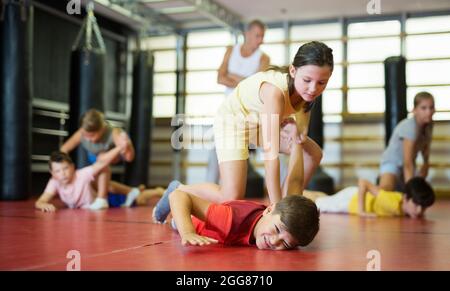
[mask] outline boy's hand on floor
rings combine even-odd
[[[214,239],[204,236],[199,235],[195,233],[189,233],[182,236],[182,245],[186,246],[189,245],[200,245],[198,246],[208,245],[214,243],[214,244],[219,242],[218,241]]]
[[[54,212],[56,211],[56,207],[52,204],[48,203],[44,203],[46,204],[42,204],[39,208],[41,211],[46,212]]]

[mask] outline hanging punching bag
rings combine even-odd
[[[28,2],[3,1],[0,5],[0,106],[0,132],[1,154],[0,160],[1,186],[0,200],[22,200],[28,198],[31,191],[31,136],[30,67],[30,58],[27,39],[27,26],[29,22],[29,9]]]
[[[322,95],[317,97],[311,110],[311,114],[308,133],[308,136],[312,139],[323,149],[324,147],[324,127],[322,105]],[[323,192],[329,194],[335,193],[334,186],[334,182],[331,176],[330,176],[319,166],[313,175],[309,183],[306,187],[306,189]]]
[[[98,51],[83,48],[72,51],[71,55],[70,74],[70,90],[69,99],[70,115],[68,127],[70,136],[77,131],[80,125],[80,118],[89,109],[94,108],[100,111],[104,110],[103,96],[105,55],[104,53]],[[78,147],[74,156],[74,161],[78,169],[88,164],[86,152],[82,147]]]
[[[104,111],[104,103],[103,99],[104,85],[105,49],[104,45],[93,11],[93,5],[91,1],[87,8],[88,12],[76,40],[71,54],[70,73],[70,87],[69,98],[70,116],[68,124],[68,128],[70,136],[77,131],[80,125],[80,118],[89,109],[94,108],[102,112]],[[86,152],[82,147],[78,147],[72,154],[73,159],[77,168],[81,168],[88,165]],[[93,47],[92,32],[94,32],[99,48]]]
[[[406,76],[405,72],[406,62],[406,58],[399,56],[387,58],[384,62],[385,70],[385,102],[386,106],[385,117],[385,145],[387,146],[390,137],[395,127],[399,122],[407,117],[406,94]]]
[[[147,185],[147,181],[149,176],[149,164],[151,135],[153,92],[153,63],[154,65],[153,55],[148,51],[139,51],[134,54],[133,77],[132,102],[132,108],[130,124],[130,137],[135,147],[135,158],[132,162],[127,164],[126,172],[125,176],[126,184],[131,185],[137,185],[142,184]]]
[[[323,149],[324,141],[324,127],[322,107],[322,94],[315,99],[314,104],[311,110],[311,115],[308,132],[308,136],[312,139]]]

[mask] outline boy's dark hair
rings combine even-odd
[[[435,199],[435,195],[434,191],[428,182],[422,177],[414,177],[407,182],[405,186],[405,193],[407,199],[412,199],[414,203],[415,203],[425,208],[430,206],[434,203]]]
[[[73,162],[69,155],[66,153],[59,151],[55,151],[51,153],[49,163],[49,167],[51,171],[52,169],[52,163],[54,162],[59,163],[66,162],[70,164],[73,164]]]
[[[297,240],[300,246],[306,246],[313,240],[319,230],[319,212],[316,205],[312,200],[300,195],[288,195],[276,204],[273,214],[280,214],[281,220],[286,227],[288,232]]]

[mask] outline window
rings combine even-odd
[[[383,113],[385,109],[384,78],[384,62],[386,58],[401,55],[401,21],[396,19],[376,21],[350,22],[347,28],[347,58],[344,63],[342,24],[338,22],[315,24],[294,24],[289,29],[290,39],[286,39],[284,28],[270,28],[266,30],[265,41],[261,49],[271,57],[271,64],[281,66],[289,64],[293,59],[299,47],[308,41],[317,40],[325,43],[332,48],[335,62],[334,72],[323,95],[323,114],[339,114],[344,110],[353,113]],[[412,100],[416,92],[425,90],[435,95],[437,111],[450,111],[449,99],[450,83],[450,15],[445,16],[419,17],[408,18],[405,23],[406,33],[404,47],[407,60],[406,74],[408,89],[408,109],[412,110]],[[217,84],[217,71],[222,61],[226,46],[234,43],[236,37],[228,31],[223,29],[190,32],[187,37],[186,76],[186,113],[196,115],[191,117],[212,116],[223,98],[224,86]],[[161,108],[162,104],[175,104],[176,74],[175,36],[154,37],[143,43],[146,47],[153,50],[155,55],[155,101],[154,108]],[[343,108],[343,88],[347,88],[347,108]],[[172,116],[175,112],[175,106],[169,110],[164,110],[164,116]],[[344,84],[343,70],[347,68],[347,80]],[[239,35],[239,42],[243,42],[243,36]],[[161,112],[155,112],[155,116],[161,116]]]
[[[291,41],[307,41],[323,39],[339,39],[342,35],[342,26],[338,23],[327,23],[325,24],[301,25],[295,25],[291,27],[290,31]]]
[[[192,32],[188,34],[187,43],[188,48],[199,47],[203,47],[208,46],[215,47],[213,46],[220,47],[230,45],[233,43],[233,35],[228,31],[220,29],[221,30],[213,29],[215,30],[202,31]]]
[[[450,19],[450,15],[445,16],[438,16],[411,18],[407,19],[405,26],[407,34],[405,44],[406,56],[408,60],[406,70],[407,88],[407,103],[409,112],[413,109],[413,100],[415,95],[421,91],[426,91],[432,93],[435,99],[435,107],[437,112],[434,116],[434,120],[450,120]]]
[[[154,69],[156,72],[167,71],[175,71],[176,67],[176,54],[175,50],[170,50],[166,51],[156,51],[153,53],[155,62],[154,65]]]
[[[187,35],[187,43],[188,47],[186,61],[186,113],[191,121],[197,118],[203,118],[204,123],[213,121],[210,117],[214,116],[218,107],[223,102],[225,87],[217,83],[217,72],[225,54],[226,46],[233,44],[234,37],[229,31],[213,29],[215,30],[192,32]]]
[[[401,54],[400,49],[400,37],[381,37],[383,38],[365,39],[357,39],[348,41],[348,62],[357,62],[378,61],[383,62],[387,58],[393,56],[398,56]]]
[[[378,89],[357,89],[349,90],[348,95],[348,111],[351,113],[372,113],[383,112],[385,109],[385,93],[383,87]]]
[[[174,116],[176,111],[176,99],[175,95],[176,91],[176,72],[176,38],[173,34],[168,36],[164,36],[152,37],[142,41],[141,48],[152,50],[155,62],[154,65],[154,87],[153,110],[153,115],[155,118],[170,117]]]
[[[445,34],[421,35],[414,35],[406,37],[406,56],[408,60],[420,58],[430,58],[443,57],[450,58],[450,32]]]
[[[361,87],[374,86],[383,87],[385,82],[384,77],[384,65],[381,63],[374,64],[356,64],[349,66],[348,71],[348,87]]]
[[[271,65],[284,66],[288,64],[288,60],[286,60],[286,47],[283,42],[285,39],[285,34],[283,28],[270,28],[266,30],[264,38],[264,42],[261,46],[261,50],[269,56],[271,61]]]
[[[450,15],[446,15],[444,16],[433,16],[429,17],[411,18],[407,19],[406,24],[406,34],[418,33],[441,32],[446,32],[450,31]]]
[[[384,60],[389,57],[401,55],[400,21],[394,20],[378,21],[355,23],[348,24],[348,76],[347,83],[348,87],[347,104],[349,113],[383,113],[385,109],[384,76]]]
[[[326,114],[338,114],[342,112],[342,91],[340,90],[332,89],[328,89],[324,91],[322,98],[322,103],[323,113]]]
[[[284,66],[288,64],[285,59],[285,46],[282,44],[262,44],[261,46],[261,50],[267,54],[270,58],[270,61],[271,65],[282,66]]]
[[[411,61],[407,63],[406,68],[406,77],[408,86],[409,85],[446,84],[450,84],[450,59],[446,60],[426,61]]]
[[[352,38],[363,37],[376,37],[389,35],[393,35],[397,36],[400,32],[401,28],[400,26],[400,22],[396,20],[389,21],[381,21],[367,22],[353,23],[349,24],[348,29],[348,36]]]
[[[225,89],[224,86],[217,83],[217,71],[216,70],[212,71],[190,72],[187,73],[186,80],[186,90],[187,94],[206,93],[223,93]]]
[[[196,48],[198,49],[193,48],[188,50],[187,55],[187,67],[191,70],[212,70],[217,71],[222,62],[226,49],[224,45],[223,47],[211,48]]]

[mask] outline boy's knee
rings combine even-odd
[[[177,199],[180,195],[186,195],[186,192],[184,192],[178,189],[176,189],[174,190],[167,195],[167,197],[170,203]]]
[[[219,202],[223,202],[233,200],[238,200],[243,199],[245,195],[245,190],[235,189],[227,188],[229,189],[222,189],[222,194],[221,201]]]

